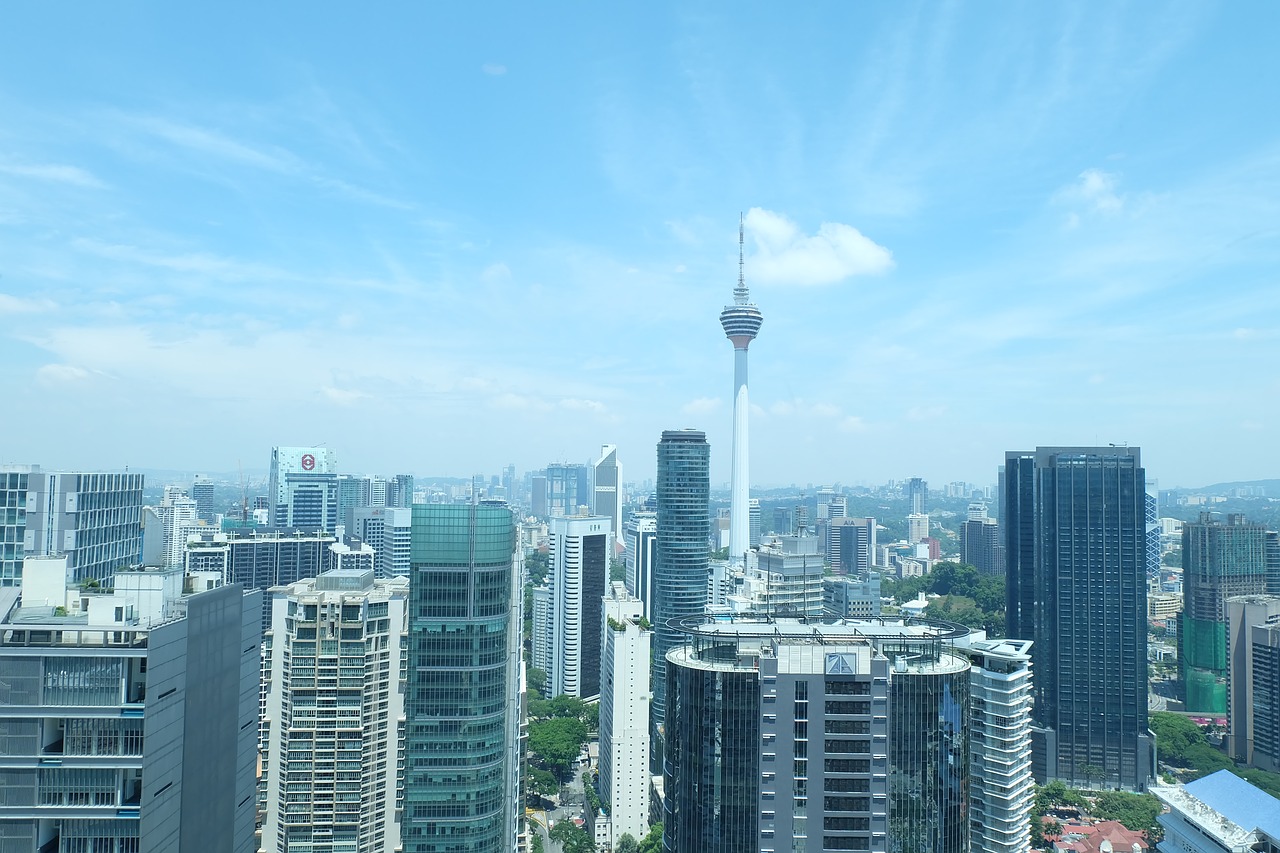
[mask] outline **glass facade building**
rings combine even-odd
[[[1031,640],[1036,692],[1032,765],[1038,782],[1057,779],[1087,787],[1144,788],[1154,771],[1154,739],[1148,730],[1146,602],[1148,533],[1146,481],[1137,447],[1042,447],[1033,452],[1006,453],[1001,521],[1005,532],[1007,572],[1007,625],[1010,638]]]
[[[652,620],[655,627],[655,648],[653,722],[659,728],[664,720],[666,687],[666,654],[683,641],[683,635],[671,626],[671,620],[700,614],[705,610],[709,564],[709,475],[710,447],[703,432],[694,430],[663,431],[657,450],[657,521],[654,578],[654,600],[651,604]]]
[[[515,843],[515,813],[518,801],[519,649],[519,597],[513,594],[516,581],[513,565],[516,540],[512,514],[504,505],[417,505],[413,508],[406,720],[403,847],[404,853],[509,853]]]

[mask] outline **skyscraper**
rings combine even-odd
[[[214,502],[215,498],[215,485],[212,480],[202,475],[195,476],[190,492],[190,497],[196,501],[198,517],[202,520],[210,522],[215,520]]]
[[[654,601],[650,604],[655,630],[655,647],[653,723],[660,727],[663,720],[666,685],[666,653],[683,641],[683,635],[669,624],[670,620],[701,614],[705,605],[709,562],[708,541],[709,519],[709,473],[710,447],[702,430],[670,430],[663,433],[657,448],[657,503],[656,561],[654,571]]]
[[[625,582],[628,591],[643,603],[643,616],[653,619],[652,607],[655,599],[653,570],[656,556],[656,512],[635,511],[627,522],[624,531],[626,574]]]
[[[622,491],[621,466],[617,458],[617,448],[613,445],[603,445],[601,451],[601,456],[593,466],[593,486],[591,512],[595,515],[609,517],[611,526],[610,542],[615,542],[622,535]],[[611,561],[614,555],[611,548],[608,557]]]
[[[556,646],[552,655],[548,681],[551,696],[566,695],[582,698],[599,696],[600,686],[602,604],[609,578],[609,568],[606,550],[611,539],[610,520],[602,516],[553,517],[550,526],[550,581],[552,605],[552,638]]]
[[[1242,515],[1228,514],[1225,523],[1210,513],[1201,513],[1199,522],[1183,524],[1182,541],[1184,607],[1179,619],[1179,665],[1185,688],[1186,712],[1227,714],[1228,646],[1227,598],[1234,596],[1259,595],[1267,592],[1267,529],[1261,525],[1247,523]]]
[[[293,447],[277,446],[272,448],[269,482],[268,504],[270,524],[283,526],[287,523],[281,520],[287,513],[286,505],[288,500],[287,474],[336,474],[336,461],[331,450],[324,447]]]
[[[906,482],[906,495],[908,503],[908,514],[924,515],[927,511],[927,504],[928,488],[927,483],[923,478],[913,477]]]
[[[1033,740],[1033,769],[1038,782],[1059,779],[1075,785],[1143,788],[1154,772],[1154,737],[1148,732],[1146,602],[1147,583],[1145,474],[1137,447],[1039,447],[1035,452],[1007,452],[1001,523],[1005,526],[1008,635],[1031,641],[1036,693]]]
[[[975,567],[984,575],[1001,575],[1005,573],[1003,546],[1000,536],[999,525],[995,519],[989,518],[986,505],[981,503],[970,503],[966,519],[960,529],[961,562]]]
[[[609,807],[611,846],[626,832],[640,839],[647,831],[649,811],[649,711],[652,631],[644,620],[642,603],[627,592],[622,582],[613,582],[604,602],[603,642],[599,715],[600,744],[599,779],[602,799]]]
[[[720,316],[722,328],[734,347],[734,395],[733,416],[729,555],[732,561],[742,562],[749,545],[749,450],[748,427],[749,410],[748,389],[748,347],[758,334],[762,321],[762,312],[749,301],[749,292],[745,283],[743,245],[744,241],[744,226],[740,218],[739,243],[740,253],[738,282],[733,293],[735,303],[724,308]]]
[[[1235,596],[1228,600],[1229,638],[1229,723],[1226,741],[1229,755],[1237,761],[1274,772],[1280,771],[1280,596],[1266,595]]]
[[[516,844],[516,810],[519,800],[520,650],[520,605],[514,561],[516,538],[512,514],[505,506],[429,504],[413,506],[412,576],[410,590],[409,675],[405,697],[406,729],[403,853],[509,853]]]

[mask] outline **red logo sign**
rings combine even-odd
[[[315,457],[311,454],[304,454],[301,458],[301,466],[304,471],[312,471],[315,467]]]

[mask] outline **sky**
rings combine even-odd
[[[595,458],[600,444],[618,444],[626,481],[652,478],[661,430],[694,426],[709,433],[713,484],[729,479],[733,353],[717,322],[737,280],[739,215],[744,216],[746,281],[765,322],[749,353],[753,484],[876,483],[912,476],[990,484],[1005,452],[1043,445],[1139,444],[1149,476],[1168,487],[1280,477],[1280,52],[1274,49],[1280,6],[1273,3],[925,3],[379,4],[119,4],[5,4],[0,13],[0,460],[68,469],[264,470],[273,445],[329,445],[346,472],[465,475]]]

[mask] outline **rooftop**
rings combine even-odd
[[[1185,785],[1185,790],[1202,803],[1242,828],[1262,830],[1274,838],[1280,838],[1280,801],[1228,770],[1222,770]]]

